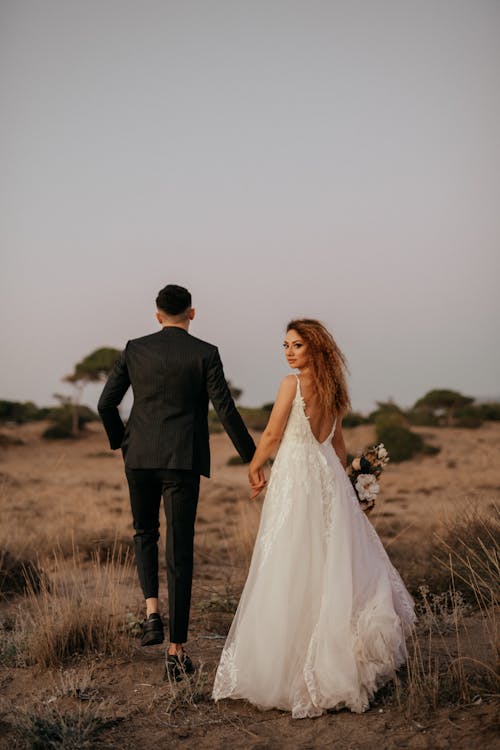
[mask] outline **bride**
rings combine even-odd
[[[276,708],[291,711],[293,718],[316,717],[328,709],[346,707],[355,712],[364,712],[377,689],[390,679],[406,657],[405,639],[415,620],[413,601],[388,557],[377,534],[361,507],[346,473],[346,451],[340,423],[349,406],[345,374],[345,359],[329,332],[318,320],[302,319],[288,323],[284,346],[287,363],[300,374],[284,377],[268,422],[248,471],[253,500],[266,486],[262,467],[279,446],[270,477],[248,576],[220,659],[212,693],[213,699],[244,698],[263,709]]]

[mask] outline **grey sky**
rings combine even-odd
[[[49,403],[53,392],[65,390],[59,380],[82,357],[101,344],[122,347],[127,339],[155,330],[154,297],[164,283],[181,283],[191,288],[198,313],[191,333],[219,344],[227,375],[244,390],[243,403],[258,405],[273,398],[280,378],[287,372],[282,356],[283,327],[291,316],[320,317],[329,327],[350,361],[353,408],[365,410],[389,396],[406,406],[432,387],[453,387],[475,396],[500,396],[500,358],[498,342],[500,251],[500,3],[495,0],[329,0],[168,1],[94,0],[2,0],[0,23],[0,158],[2,363],[0,397]],[[88,389],[85,400],[94,404],[98,390]]]

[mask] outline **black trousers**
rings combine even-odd
[[[144,597],[158,597],[158,559],[159,513],[162,496],[167,525],[166,554],[169,609],[169,620],[170,642],[183,643],[187,641],[192,584],[194,528],[199,492],[199,475],[188,471],[178,470],[128,469],[126,473],[129,488],[134,530],[134,544],[138,574]]]

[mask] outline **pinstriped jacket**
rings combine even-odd
[[[208,419],[208,402],[211,401],[226,431],[244,462],[249,462],[255,450],[255,445],[235,405],[227,386],[222,364],[217,347],[192,336],[182,328],[169,326],[156,333],[129,341],[110,374],[99,400],[98,409],[112,449],[122,448],[127,469],[182,469],[209,476],[210,466]],[[125,427],[118,410],[118,406],[131,385],[134,399],[129,419]]]

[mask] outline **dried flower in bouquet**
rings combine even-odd
[[[379,492],[380,488],[377,480],[388,462],[389,462],[389,455],[382,442],[377,445],[367,449],[358,457],[353,460],[347,469],[347,473],[352,483],[361,506],[364,512],[369,513],[374,507],[376,498]]]

